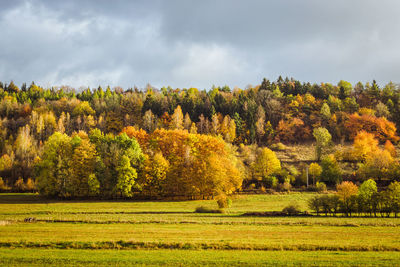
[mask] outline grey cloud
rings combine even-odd
[[[353,82],[376,79],[383,84],[391,80],[398,82],[397,72],[400,66],[400,54],[397,49],[400,38],[400,19],[397,15],[400,5],[398,1],[343,0],[335,1],[307,0],[301,1],[212,0],[198,1],[191,0],[151,1],[53,1],[23,0],[10,3],[6,1],[0,2],[0,37],[0,79],[4,81],[14,80],[18,83],[36,81],[43,85],[54,85],[68,84],[76,87],[106,85],[129,87],[135,85],[142,87],[148,82],[157,86],[189,87],[210,88],[212,84],[244,87],[248,84],[258,84],[264,76],[274,80],[278,75],[291,76],[303,81],[320,82],[324,81],[333,82],[343,79]]]

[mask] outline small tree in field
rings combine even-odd
[[[357,185],[356,185],[351,182],[345,181],[338,185],[337,186],[337,194],[342,203],[342,207],[344,212],[346,216],[351,216],[351,213],[354,208],[355,202],[355,198],[358,192],[358,188]]]
[[[320,198],[318,196],[314,196],[314,197],[309,199],[308,202],[308,206],[309,208],[317,213],[318,216],[322,209],[322,204]]]
[[[377,192],[377,188],[376,183],[374,180],[370,179],[361,184],[358,191],[358,196],[360,208],[360,211],[369,212],[371,216],[373,210],[373,197]]]
[[[396,218],[398,217],[398,213],[400,213],[400,182],[394,181],[396,182],[393,182],[388,186],[387,193],[388,200],[390,209],[394,214]]]

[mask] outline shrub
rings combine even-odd
[[[274,176],[267,176],[262,179],[262,181],[266,188],[275,188],[277,186],[278,182],[277,178]]]
[[[22,177],[18,178],[14,185],[14,189],[19,192],[21,192],[25,191],[26,188],[22,178],[20,178]]]
[[[279,143],[272,144],[271,147],[272,150],[281,151],[283,151],[287,149],[287,146],[282,143],[279,142]]]
[[[29,177],[25,185],[25,190],[28,191],[32,192],[36,190],[35,184],[33,180],[30,178]]]
[[[317,190],[316,186],[312,185],[309,185],[306,189],[307,191],[312,192],[317,192]]]
[[[224,196],[220,196],[219,198],[218,196],[217,202],[219,209],[222,209],[231,207],[232,201],[228,197]]]
[[[200,206],[195,209],[196,214],[197,213],[222,213],[225,212],[221,209],[212,209],[207,207],[201,206]]]
[[[287,215],[291,216],[293,215],[297,215],[301,213],[300,209],[299,211],[299,206],[296,204],[292,204],[287,206],[281,211]]]
[[[286,178],[284,183],[280,184],[279,188],[282,192],[283,191],[289,192],[291,188],[292,187],[290,182],[290,178]]]
[[[9,189],[6,185],[1,177],[0,178],[0,191],[7,191]]]
[[[287,166],[286,168],[288,171],[292,176],[296,176],[300,175],[300,173],[298,169],[294,166],[292,165]]]
[[[315,187],[317,192],[322,193],[322,192],[326,192],[327,190],[326,184],[322,182],[317,182]]]

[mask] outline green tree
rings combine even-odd
[[[11,81],[7,88],[7,91],[11,93],[18,93],[19,91],[19,90],[18,86],[15,85],[13,81]]]
[[[331,115],[330,109],[328,104],[327,103],[323,103],[322,107],[321,108],[320,113],[323,119],[328,120],[330,119]]]
[[[116,194],[121,196],[124,197],[131,197],[133,193],[132,191],[132,187],[134,186],[136,178],[137,178],[137,173],[135,169],[131,166],[131,163],[129,157],[125,155],[124,155],[120,158],[118,166],[117,165],[116,170],[118,175],[117,179],[117,183],[115,186],[114,190]]]
[[[377,188],[376,183],[374,180],[370,179],[368,180],[363,182],[360,186],[358,191],[358,195],[359,203],[361,206],[361,211],[367,212],[371,215],[373,211],[373,198],[374,196],[377,192]]]
[[[95,113],[95,112],[87,101],[82,101],[75,107],[72,113],[73,116],[92,115],[96,114]]]
[[[341,80],[338,84],[339,90],[339,97],[342,101],[343,100],[347,97],[349,97],[353,88],[352,87],[351,83],[350,83],[346,81]]]
[[[318,127],[313,130],[313,135],[316,140],[316,155],[318,162],[321,158],[321,157],[325,151],[331,144],[332,137],[327,129],[322,127]]]
[[[394,213],[396,218],[397,218],[399,213],[400,213],[400,182],[394,181],[396,182],[393,182],[389,185],[387,190],[388,202],[390,206],[390,210]]]
[[[56,132],[44,143],[43,153],[41,159],[36,166],[37,173],[36,178],[38,189],[40,193],[46,196],[50,196],[69,197],[71,193],[70,191],[71,179],[71,156],[73,152],[73,149],[70,136]]]
[[[104,135],[100,130],[95,129],[90,132],[89,137],[90,141],[95,145],[97,153],[99,156],[97,161],[95,174],[99,181],[100,185],[100,194],[109,197],[128,197],[132,196],[132,190],[137,178],[137,171],[141,166],[144,159],[144,156],[140,147],[135,138],[131,138],[125,133],[115,136],[111,134]]]
[[[321,180],[329,184],[335,184],[339,183],[342,179],[342,176],[341,169],[338,163],[333,155],[328,155],[323,158],[321,162],[322,171],[321,176]]]

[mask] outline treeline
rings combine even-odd
[[[222,135],[228,142],[249,144],[256,143],[260,145],[270,144],[276,141],[291,143],[313,140],[312,129],[319,127],[327,128],[332,135],[333,141],[352,140],[359,130],[363,129],[374,133],[381,140],[397,141],[396,126],[400,123],[399,110],[400,91],[398,85],[390,83],[381,88],[374,80],[371,84],[357,83],[354,87],[346,81],[341,81],[336,85],[326,83],[318,84],[302,83],[297,80],[279,77],[277,81],[271,82],[265,79],[260,85],[244,89],[224,87],[214,87],[207,91],[194,88],[184,89],[161,88],[159,90],[149,86],[143,90],[133,89],[124,90],[118,87],[113,89],[107,88],[86,89],[78,92],[68,87],[44,89],[32,83],[29,87],[23,85],[20,90],[12,81],[9,85],[0,83],[0,116],[6,120],[6,125],[16,136],[16,131],[21,125],[25,125],[33,114],[48,125],[49,129],[38,129],[41,133],[36,137],[42,141],[47,139],[52,128],[64,128],[68,134],[80,130],[88,130],[95,127],[105,132],[119,133],[125,126],[136,126],[150,132],[157,128],[175,128],[176,118],[172,117],[179,105],[181,113],[182,127],[189,131],[194,121],[198,133]]]
[[[356,215],[360,216],[389,217],[393,214],[397,218],[400,212],[400,182],[392,182],[385,190],[378,192],[377,186],[374,180],[370,179],[363,182],[359,187],[351,182],[343,182],[337,186],[337,192],[332,195],[324,194],[315,196],[309,200],[309,208],[313,210],[318,215],[322,214],[334,216],[341,214],[348,216]]]
[[[81,131],[70,136],[57,132],[50,136],[44,145],[42,154],[35,166],[37,188],[42,195],[54,197],[71,198],[93,197],[110,198],[125,198],[129,197],[158,198],[177,197],[187,199],[207,198],[229,194],[240,188],[242,181],[241,165],[233,153],[232,148],[220,138],[197,134],[191,134],[186,131],[176,130],[157,130],[149,135],[142,130],[138,131],[131,127],[127,127],[120,135],[104,134],[98,129],[91,130],[89,135]],[[143,151],[134,137],[138,137]]]
[[[375,82],[353,85],[341,80],[336,86],[328,83],[316,84],[302,83],[297,80],[279,77],[276,81],[263,80],[261,84],[244,89],[224,87],[214,87],[209,90],[161,88],[157,89],[149,85],[143,91],[136,88],[87,88],[78,91],[69,87],[42,88],[34,83],[28,86],[24,83],[20,88],[12,82],[8,84],[0,83],[0,178],[0,190],[32,190],[35,178],[43,175],[38,166],[47,158],[46,143],[57,132],[67,139],[76,140],[79,136],[83,141],[78,146],[71,144],[67,154],[72,158],[69,164],[74,165],[73,156],[80,145],[95,146],[96,158],[95,171],[91,172],[97,179],[84,178],[99,184],[99,192],[86,189],[85,193],[72,193],[65,188],[55,191],[62,196],[87,195],[127,196],[136,190],[146,195],[155,197],[172,193],[172,189],[167,186],[173,179],[173,170],[182,173],[177,194],[183,194],[187,197],[215,194],[212,190],[199,185],[191,187],[196,176],[184,176],[190,172],[189,166],[177,164],[186,161],[181,151],[170,150],[174,153],[169,154],[170,147],[154,148],[154,142],[164,130],[175,139],[178,132],[187,137],[178,138],[192,140],[194,135],[202,142],[223,142],[226,151],[219,154],[228,153],[240,172],[240,179],[244,179],[243,187],[272,188],[279,190],[290,190],[291,185],[301,186],[306,184],[306,166],[299,170],[292,166],[282,166],[274,153],[265,146],[278,150],[282,143],[290,144],[317,140],[316,162],[310,173],[314,180],[334,185],[342,180],[343,174],[339,165],[341,160],[357,160],[360,164],[359,172],[344,178],[362,180],[370,178],[388,180],[398,179],[398,161],[393,148],[399,140],[396,127],[400,122],[400,89],[393,82],[381,87]],[[90,138],[86,141],[85,135],[90,136],[97,128],[103,135],[118,139],[122,131],[138,141],[144,158],[135,162],[130,159],[130,166],[137,172],[129,194],[115,188],[117,182],[100,176],[99,162],[112,165],[102,168],[106,176],[117,177],[120,162],[114,162],[119,156],[111,160]],[[355,151],[332,151],[332,142],[355,140],[362,129],[372,135],[378,147],[386,142],[385,149],[376,149],[360,157]],[[160,174],[156,171],[143,171],[154,163],[169,166],[165,180],[161,185],[149,179]],[[78,176],[78,169],[68,168],[68,177]],[[194,151],[199,148],[188,145],[191,141],[185,141],[184,146]],[[217,168],[211,164],[202,162],[204,168]],[[382,166],[377,159],[382,157],[386,160]],[[232,188],[228,186],[221,191],[231,192]],[[118,141],[111,142],[113,147],[118,147]],[[218,154],[211,152],[207,159]],[[217,160],[221,166],[226,164]],[[238,187],[234,181],[234,189]]]

